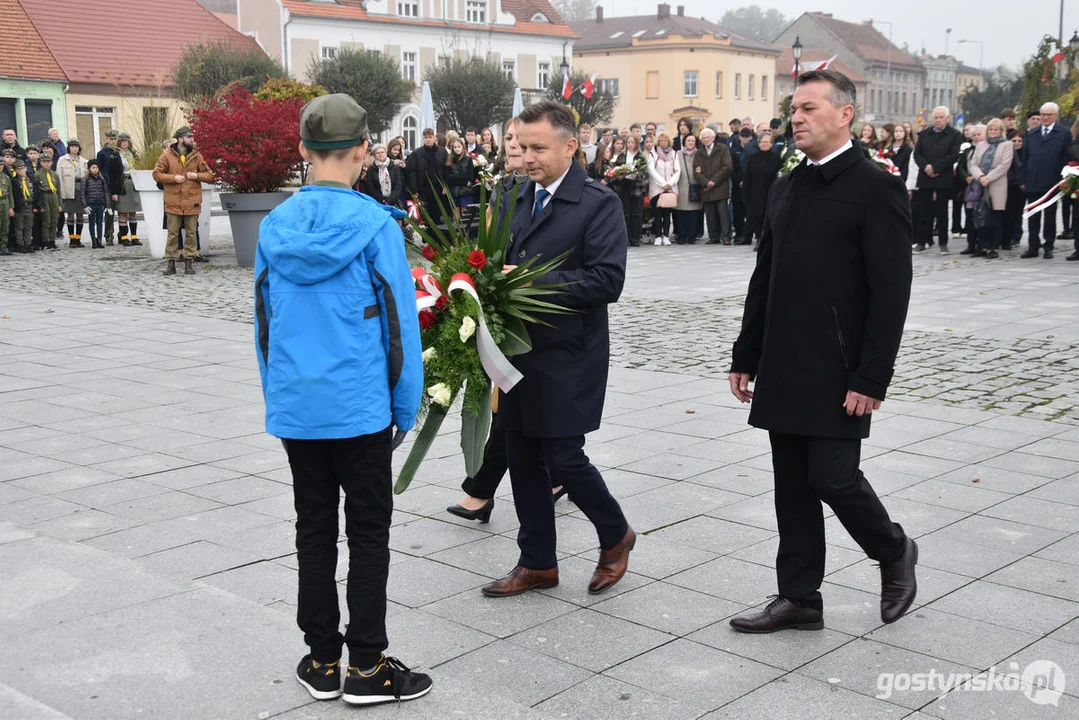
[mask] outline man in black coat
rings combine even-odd
[[[520,185],[507,254],[506,272],[532,258],[550,259],[568,251],[564,264],[541,278],[541,284],[566,284],[554,301],[575,312],[543,318],[552,325],[528,324],[532,351],[512,358],[524,379],[499,400],[499,413],[504,419],[514,500],[521,527],[518,536],[520,560],[509,576],[483,587],[485,596],[500,597],[558,585],[552,480],[563,487],[597,529],[601,552],[588,590],[598,594],[621,580],[636,538],[619,505],[584,452],[585,434],[600,427],[609,363],[608,304],[617,302],[624,284],[628,238],[620,200],[609,188],[593,181],[575,160],[578,147],[574,117],[566,105],[546,100],[526,108],[520,116],[519,140],[530,180]]]
[[[937,226],[939,247],[942,254],[947,254],[948,232],[947,216],[948,202],[953,192],[954,166],[958,159],[963,138],[960,132],[948,124],[949,110],[942,106],[933,110],[933,124],[921,132],[916,143],[913,156],[919,170],[917,184],[918,190],[915,200],[918,204],[917,216],[919,221],[917,230],[915,252],[923,252],[927,246],[932,245],[932,230],[935,219]]]
[[[18,141],[15,129],[11,128],[5,128],[2,133],[2,139],[0,139],[0,150],[10,149],[16,153],[16,159],[25,159],[25,151]]]
[[[420,201],[432,216],[438,216],[437,194],[441,192],[446,166],[447,154],[445,149],[438,146],[434,130],[427,127],[423,132],[423,146],[412,152],[406,160],[405,173],[406,186],[409,193],[419,197]],[[442,196],[442,202],[447,204],[451,201]]]
[[[818,629],[824,626],[820,589],[825,569],[825,529],[821,503],[825,501],[868,556],[881,563],[881,618],[889,624],[904,614],[915,598],[917,546],[890,517],[859,468],[861,439],[868,437],[871,413],[880,407],[890,381],[904,326],[912,281],[910,212],[903,181],[876,167],[851,140],[849,131],[856,100],[855,87],[847,77],[831,69],[801,74],[792,102],[794,141],[808,159],[772,187],[756,268],[750,281],[740,335],[734,347],[730,379],[732,393],[742,402],[752,402],[749,424],[769,431],[773,460],[776,509],[780,541],[777,559],[778,597],[764,609],[732,619],[731,625],[741,632],[771,632],[785,628]]]
[[[1027,132],[1022,152],[1023,188],[1028,202],[1033,202],[1049,191],[1061,181],[1061,170],[1069,160],[1069,150],[1072,140],[1070,131],[1059,123],[1059,108],[1056,103],[1046,102],[1040,109],[1040,124]],[[1028,249],[1019,257],[1034,258],[1038,257],[1040,247],[1044,244],[1044,259],[1052,259],[1056,236],[1056,205],[1041,213],[1033,215],[1028,219]]]
[[[123,162],[117,147],[119,132],[113,128],[106,132],[106,139],[103,146],[96,156],[100,171],[104,175],[109,186],[113,193],[111,200],[114,206],[118,201],[119,193],[123,192]],[[107,245],[113,245],[114,231],[114,219],[115,211],[108,207],[105,211],[104,233],[101,241]]]

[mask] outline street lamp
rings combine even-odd
[[[983,62],[984,58],[984,42],[979,40],[960,39],[958,42],[961,44],[979,44],[979,73],[981,80],[982,89],[984,89],[985,84],[984,71],[984,66]]]
[[[1073,36],[1068,43],[1069,47],[1074,49],[1079,47],[1079,30],[1073,32]]]
[[[563,80],[569,76],[569,69],[570,67],[565,55],[566,44],[569,42],[567,41],[563,43],[562,56],[562,61],[560,64],[560,69]]]
[[[800,72],[800,60],[802,53],[803,47],[800,41],[800,36],[796,36],[796,39],[792,46],[792,52],[795,64],[795,76],[794,85],[797,86],[797,79]]]

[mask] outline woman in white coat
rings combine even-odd
[[[671,245],[670,229],[673,206],[659,207],[660,196],[671,193],[677,197],[680,174],[680,165],[678,155],[673,149],[669,135],[661,132],[653,152],[645,154],[648,161],[650,207],[653,211],[653,233],[655,237],[655,245]]]
[[[1003,230],[1003,216],[1008,194],[1008,172],[1013,160],[1013,146],[1007,139],[1003,122],[995,117],[986,124],[985,138],[977,144],[968,166],[972,182],[978,182],[982,187],[988,205],[983,224],[978,229],[978,247],[974,255],[995,259],[999,257]],[[976,210],[972,222],[981,221]]]
[[[60,195],[61,209],[66,217],[69,240],[74,247],[76,243],[81,244],[81,234],[84,223],[84,211],[86,206],[83,197],[83,181],[87,172],[87,160],[81,156],[81,145],[77,139],[71,138],[67,144],[67,153],[59,158],[56,168],[60,184]]]

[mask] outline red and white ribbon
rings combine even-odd
[[[471,278],[466,272],[453,275],[447,289],[447,295],[458,291],[467,293],[476,301],[478,308],[476,341],[480,359],[486,373],[503,392],[509,392],[524,377],[510,362],[498,347],[483,318],[482,303]],[[443,293],[436,280],[424,268],[412,268],[412,274],[418,286],[416,293],[417,311],[432,308]]]
[[[1041,197],[1025,206],[1023,217],[1025,219],[1038,214],[1046,210],[1054,205],[1061,200],[1064,195],[1064,190],[1070,177],[1075,176],[1079,176],[1079,163],[1071,163],[1063,168],[1061,175],[1062,181],[1051,189]]]

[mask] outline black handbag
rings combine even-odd
[[[688,187],[688,200],[691,202],[700,202],[702,198],[702,190],[700,184],[692,183]]]

